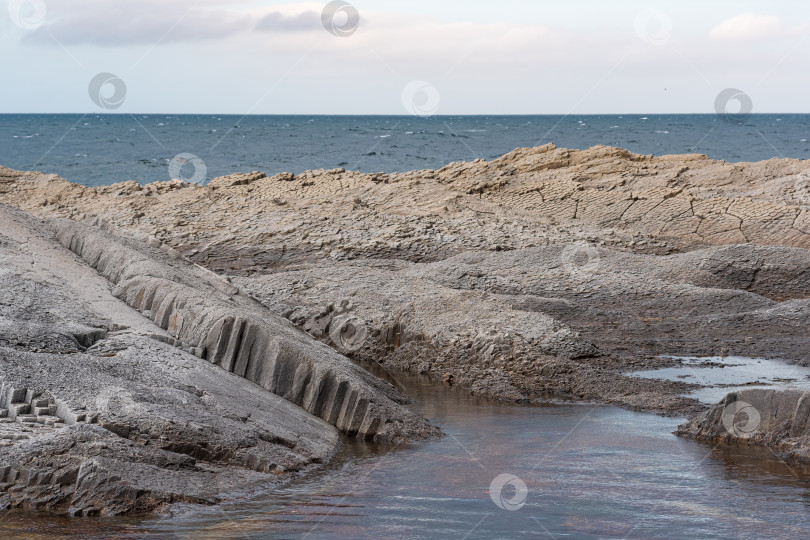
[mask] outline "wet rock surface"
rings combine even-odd
[[[395,375],[399,369],[428,375],[437,383],[463,386],[476,394],[513,401],[586,400],[618,404],[633,409],[680,415],[700,412],[704,406],[682,395],[696,388],[694,384],[627,377],[626,372],[677,365],[676,356],[758,356],[805,364],[810,357],[810,208],[810,163],[780,158],[758,163],[726,163],[698,155],[653,157],[602,146],[578,152],[549,146],[514,151],[496,160],[451,164],[439,170],[367,174],[335,169],[267,177],[259,172],[229,175],[202,187],[175,180],[143,186],[130,182],[90,189],[50,175],[0,169],[0,200],[42,217],[65,218],[122,235],[144,235],[229,280],[271,312],[286,318],[315,338],[356,360],[376,363]],[[202,323],[188,326],[183,312],[181,324],[174,320],[172,337],[197,354],[212,347],[195,328],[215,329]],[[135,276],[116,293],[144,314],[143,297],[153,286]]]
[[[678,427],[677,434],[705,441],[756,445],[772,447],[780,456],[804,463],[810,463],[810,392],[795,390],[746,389],[728,394],[724,399],[688,422]]]

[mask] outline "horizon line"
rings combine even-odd
[[[263,116],[293,116],[310,117],[314,116],[327,117],[386,117],[409,118],[424,120],[428,120],[432,118],[497,116],[501,117],[542,116],[566,117],[571,116],[689,116],[725,116],[719,113],[713,112],[667,113],[637,113],[633,112],[627,113],[475,113],[435,114],[423,117],[410,114],[360,113],[267,113],[215,113],[205,112],[183,113],[155,112],[133,112],[129,113],[117,112],[0,112],[0,116],[19,115],[64,115],[109,116],[163,115],[184,116],[238,116],[242,117]],[[728,113],[729,117],[739,115],[744,116],[789,115],[810,115],[810,112],[758,112],[756,113]]]

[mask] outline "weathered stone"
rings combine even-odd
[[[287,394],[296,371],[301,365],[312,369],[319,365],[323,377],[340,378],[346,387],[367,398],[370,404],[368,414],[377,415],[379,432],[357,432],[360,437],[396,440],[423,436],[431,431],[425,424],[400,405],[407,400],[392,387],[383,391],[383,385],[365,371],[327,346],[314,341],[304,333],[219,277],[179,258],[168,259],[155,249],[128,241],[74,222],[61,220],[54,223],[56,238],[99,271],[115,285],[114,294],[138,310],[145,291],[155,298],[149,310],[155,323],[177,338],[179,343],[200,344],[206,359],[241,377],[245,377],[282,396]],[[296,394],[297,404],[334,425],[338,419],[343,401],[332,402],[323,410],[308,408],[300,397],[307,392],[303,389]],[[319,383],[313,379],[308,384]]]
[[[780,390],[752,388],[730,393],[720,402],[678,428],[677,434],[699,440],[732,442],[746,444],[770,446],[788,458],[803,462],[810,463],[810,392],[795,390]]]
[[[233,176],[206,188],[187,189],[158,183],[146,188],[155,195],[143,198],[132,184],[86,188],[52,176],[0,169],[0,199],[46,218],[80,219],[121,236],[139,238],[161,252],[176,270],[177,252],[228,279],[204,278],[205,304],[183,291],[196,286],[171,274],[126,270],[149,267],[150,262],[121,259],[119,251],[89,246],[81,232],[63,241],[115,284],[117,296],[174,334],[158,338],[195,353],[227,371],[239,373],[341,427],[346,433],[390,430],[388,417],[351,377],[298,357],[299,344],[241,311],[251,296],[313,337],[358,360],[413,371],[487,396],[522,402],[552,398],[593,400],[683,416],[701,409],[700,403],[682,396],[697,385],[632,378],[627,371],[678,364],[667,355],[748,355],[806,362],[810,343],[810,229],[806,194],[808,161],[782,159],[740,164],[712,160],[703,155],[648,156],[600,146],[579,152],[548,146],[516,150],[495,160],[451,164],[439,170],[378,174],[322,170],[262,179]],[[76,339],[50,339],[49,350],[80,350]],[[29,334],[39,336],[41,328],[31,325]],[[219,307],[208,310],[209,295]]]
[[[173,502],[215,503],[238,489],[282,482],[289,472],[305,470],[331,457],[339,443],[337,429],[293,403],[175,346],[200,342],[212,324],[227,314],[248,321],[267,335],[277,329],[296,358],[350,379],[394,419],[389,428],[363,431],[362,436],[434,436],[437,432],[387,396],[402,399],[401,395],[366,374],[357,374],[347,360],[271,313],[230,284],[210,283],[219,278],[171,253],[130,240],[125,247],[113,237],[88,228],[85,236],[69,222],[54,230],[23,213],[0,204],[0,407],[7,416],[0,424],[0,506],[59,511],[81,516],[154,511]],[[162,329],[109,293],[112,284],[117,295],[144,312],[147,303],[167,326]],[[105,278],[55,241],[52,232],[97,265]],[[264,362],[260,349],[245,357],[256,366]],[[76,335],[93,336],[81,345]],[[352,368],[340,371],[341,361]],[[169,325],[177,337],[168,336]]]

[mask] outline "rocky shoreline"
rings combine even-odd
[[[784,459],[804,463],[810,463],[810,392],[794,390],[744,389],[727,395],[723,400],[681,426],[676,430],[678,435],[712,443],[727,443],[744,444],[769,447]]]
[[[2,284],[0,312],[0,507],[58,511],[85,516],[150,512],[176,502],[214,504],[231,492],[275,484],[329,459],[340,444],[339,434],[389,442],[406,442],[438,436],[438,431],[403,407],[408,398],[270,312],[227,281],[158,246],[119,237],[73,222],[39,220],[1,204],[0,280]]]
[[[177,500],[216,502],[218,494],[253,483],[275,481],[327,459],[338,445],[338,434],[398,442],[435,437],[439,432],[404,408],[408,398],[348,360],[428,376],[438,384],[458,385],[478,395],[522,403],[555,400],[586,400],[668,415],[700,415],[706,407],[684,395],[699,385],[637,378],[627,373],[679,364],[678,356],[758,356],[806,365],[810,360],[810,163],[792,159],[730,165],[697,155],[652,157],[603,146],[577,152],[550,146],[517,150],[491,162],[454,163],[437,171],[367,174],[337,170],[266,176],[259,172],[213,179],[205,188],[175,180],[142,186],[130,181],[91,189],[51,175],[0,168],[0,246],[4,297],[0,303],[0,360],[4,363],[0,409],[8,410],[0,450],[1,504],[85,514],[152,511]],[[705,419],[680,433],[699,438],[710,435]],[[285,411],[255,418],[252,409]],[[121,475],[121,462],[142,464]],[[114,396],[100,393],[105,388],[120,388]],[[60,370],[72,375],[60,386]]]

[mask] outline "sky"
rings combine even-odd
[[[82,113],[355,114],[557,114],[710,113],[720,107],[730,111],[748,107],[753,112],[810,113],[810,1],[678,1],[578,0],[559,1],[353,0],[341,3],[238,0],[2,0],[9,8],[0,12],[0,113]]]

